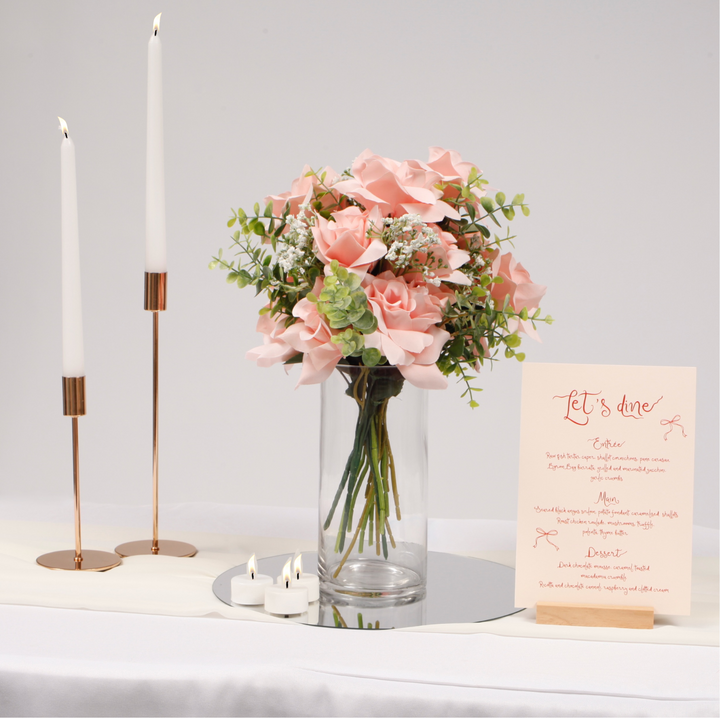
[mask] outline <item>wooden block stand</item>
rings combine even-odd
[[[641,606],[634,607],[585,604],[573,604],[543,601],[536,604],[536,624],[542,624],[599,627],[610,627],[640,629],[652,629],[654,625],[654,608]]]

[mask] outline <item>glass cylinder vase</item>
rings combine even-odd
[[[318,566],[322,593],[336,603],[343,602],[359,605],[402,604],[422,599],[425,595],[427,568],[427,392],[409,384],[395,366],[369,367],[340,365],[322,385],[320,467]]]

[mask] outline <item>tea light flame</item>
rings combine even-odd
[[[253,554],[249,560],[247,566],[247,575],[251,577],[254,580],[257,573],[257,569],[256,560],[255,554]]]
[[[153,34],[156,35],[158,34],[160,23],[161,13],[160,13],[154,18],[153,27]]]
[[[288,559],[283,568],[282,577],[285,588],[289,588],[290,586],[292,573],[291,570],[291,559]]]
[[[297,579],[300,579],[302,572],[302,554],[299,554],[295,559],[293,566],[293,573]]]

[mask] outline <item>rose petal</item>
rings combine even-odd
[[[438,368],[436,364],[424,365],[413,363],[413,364],[397,367],[404,377],[413,385],[425,389],[446,389],[448,385],[447,380]]]

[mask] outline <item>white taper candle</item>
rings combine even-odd
[[[59,118],[63,137],[61,148],[61,216],[62,274],[62,374],[66,377],[80,377],[85,375],[82,315],[78,222],[76,169],[75,147],[73,141],[69,137],[68,127],[63,118]]]
[[[154,19],[153,32],[148,47],[147,127],[146,184],[146,272],[155,273],[167,272],[164,168],[163,109],[162,88],[162,48],[158,33],[161,13]]]

